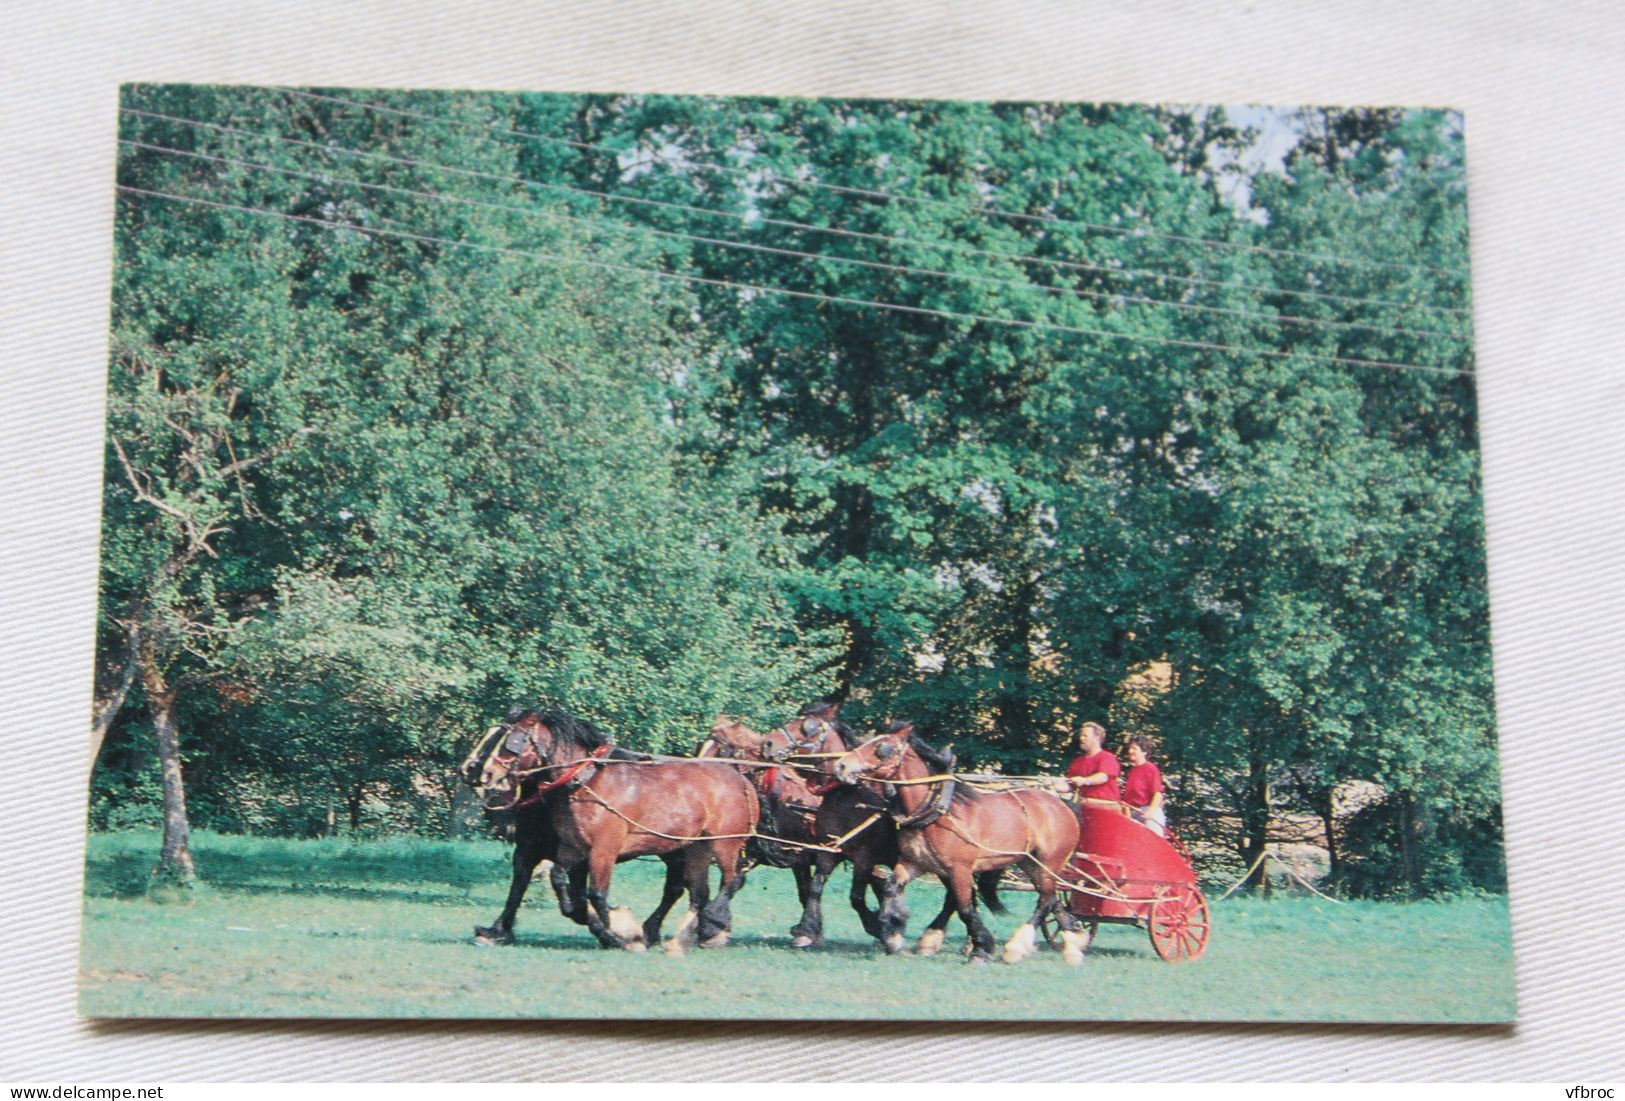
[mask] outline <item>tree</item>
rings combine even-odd
[[[125,131],[136,144],[120,166],[125,197],[110,379],[110,448],[103,603],[104,731],[129,693],[119,689],[126,668],[155,712],[173,826],[163,862],[187,872],[182,754],[191,754],[217,805],[253,799],[297,776],[349,802],[356,825],[361,791],[381,785],[404,800],[455,757],[455,745],[480,719],[519,700],[548,695],[608,721],[637,745],[688,744],[719,707],[768,712],[801,693],[816,640],[792,629],[770,569],[781,533],[729,507],[737,474],[693,462],[679,447],[698,427],[680,422],[674,382],[702,352],[682,296],[608,269],[584,231],[523,194],[494,194],[489,182],[514,172],[516,149],[488,131],[444,126],[257,90],[132,89]],[[381,174],[334,172],[335,149],[395,157]],[[468,122],[512,109],[509,97],[466,97],[446,119]],[[208,681],[221,688],[185,709],[199,731],[183,738],[176,721],[178,693]],[[297,135],[320,136],[324,155]]]

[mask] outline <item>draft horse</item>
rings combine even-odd
[[[697,755],[729,757],[766,764],[746,771],[762,799],[762,831],[769,836],[754,845],[762,862],[792,869],[803,914],[790,931],[794,947],[815,947],[823,942],[822,896],[829,877],[843,859],[854,864],[850,900],[869,934],[880,938],[879,911],[868,905],[866,892],[872,888],[879,902],[881,887],[872,874],[877,866],[890,867],[897,858],[896,835],[879,794],[860,787],[837,786],[788,762],[796,755],[840,753],[850,748],[829,708],[821,713],[807,713],[764,735],[736,720],[719,715]],[[827,846],[840,840],[837,850],[801,846]]]
[[[557,854],[557,835],[552,823],[552,813],[536,783],[513,779],[504,786],[481,789],[486,761],[502,748],[505,738],[513,736],[505,722],[487,729],[459,770],[465,782],[485,796],[483,809],[490,818],[506,818],[512,829],[515,848],[512,861],[513,875],[504,908],[492,926],[475,926],[475,942],[487,945],[512,945],[515,941],[513,930],[517,914],[537,868],[543,860],[552,861]],[[523,709],[515,709],[506,717],[510,722],[520,716]],[[585,925],[585,916],[566,913]]]
[[[505,721],[501,744],[483,763],[479,785],[488,789],[528,791],[518,803],[535,800],[546,807],[555,839],[551,882],[563,913],[586,925],[604,947],[640,951],[659,940],[664,917],[686,888],[691,905],[675,937],[665,945],[668,954],[682,954],[698,940],[705,947],[722,947],[730,936],[732,898],[745,883],[740,859],[758,816],[759,804],[754,788],[734,769],[698,761],[659,761],[615,752],[607,737],[590,725],[559,712],[524,710]],[[610,909],[607,896],[615,864],[643,855],[658,855],[666,865],[665,885],[659,906],[639,928],[623,909]],[[722,887],[716,899],[710,898],[709,869],[714,861],[722,870]],[[517,852],[515,886],[519,893],[519,856]]]
[[[1056,877],[1077,848],[1080,827],[1075,812],[1055,795],[1034,788],[979,793],[957,783],[950,772],[933,769],[924,756],[935,752],[915,738],[911,723],[889,723],[882,733],[863,742],[836,761],[835,774],[845,784],[876,780],[895,785],[902,816],[897,823],[899,855],[882,908],[888,953],[902,950],[906,912],[901,903],[906,884],[923,874],[937,874],[949,891],[942,911],[920,936],[917,953],[932,956],[940,949],[950,915],[957,912],[972,939],[971,963],[986,963],[997,944],[978,913],[973,885],[981,874],[997,874],[1013,866],[1028,876],[1039,893],[1035,911],[1005,945],[1002,958],[1008,963],[1018,962],[1034,952],[1036,926],[1051,913],[1061,925],[1065,958],[1072,965],[1081,964],[1085,936],[1077,919],[1059,902]]]

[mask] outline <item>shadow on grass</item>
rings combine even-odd
[[[309,895],[361,901],[425,903],[439,905],[495,906],[501,903],[475,897],[471,889],[460,891],[438,891],[421,889],[407,885],[367,887],[355,887],[334,883],[283,883],[265,884],[257,883],[235,884],[210,878],[210,886],[236,894],[280,896],[295,895]]]
[[[332,894],[336,897],[466,902],[474,890],[506,882],[509,867],[503,851],[482,846],[408,840],[356,844],[348,841],[290,841],[196,834],[193,848],[200,882],[208,887],[259,892]],[[87,896],[129,899],[148,894],[157,845],[141,835],[92,835],[86,862],[85,891]]]

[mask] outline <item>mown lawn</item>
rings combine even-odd
[[[1312,898],[1232,899],[1215,906],[1213,943],[1203,960],[1178,966],[1161,962],[1141,930],[1105,926],[1080,970],[1047,950],[1016,966],[967,967],[953,951],[934,958],[887,957],[865,936],[845,900],[848,870],[839,870],[826,900],[827,946],[814,952],[790,949],[787,929],[799,916],[789,872],[760,868],[735,903],[735,941],[729,948],[681,957],[601,951],[586,931],[560,917],[543,882],[520,915],[518,946],[492,949],[471,943],[472,926],[493,919],[507,891],[509,850],[496,842],[288,841],[196,834],[194,848],[205,885],[189,902],[154,903],[144,892],[158,838],[124,832],[90,837],[80,968],[80,1013],[90,1016],[813,1018],[819,1017],[1412,1021],[1499,1022],[1515,1016],[1508,916],[1501,898],[1406,904],[1350,902],[1339,906]],[[661,865],[639,860],[619,868],[611,898],[644,916],[659,896]],[[910,887],[912,937],[940,903],[940,887],[927,881]],[[1010,912],[991,918],[1001,941],[1031,909],[1031,894],[1009,893]]]

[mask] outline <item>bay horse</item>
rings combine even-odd
[[[834,705],[821,704],[805,707],[800,717],[764,735],[727,716],[719,716],[697,756],[721,755],[773,765],[788,761],[784,767],[753,768],[747,771],[763,800],[763,830],[792,844],[776,846],[758,837],[770,864],[792,868],[804,914],[791,931],[794,947],[817,947],[823,940],[822,896],[831,874],[844,859],[853,863],[849,900],[866,932],[884,945],[899,913],[868,906],[869,891],[883,905],[885,885],[874,875],[878,867],[892,868],[898,859],[897,832],[891,813],[894,808],[878,783],[842,784],[827,775],[832,748],[845,751],[859,740],[849,726],[836,721]],[[996,891],[1000,870],[977,875],[977,890],[991,910],[1004,912]],[[798,754],[803,761],[824,758],[819,769],[793,765]]]
[[[822,896],[828,879],[842,859],[853,861],[853,880],[849,897],[867,932],[879,939],[879,910],[868,907],[866,892],[872,888],[879,903],[882,888],[872,875],[877,866],[891,867],[897,856],[895,837],[883,799],[860,787],[837,786],[788,762],[794,756],[845,752],[850,747],[830,709],[820,713],[804,713],[782,727],[762,735],[739,721],[719,715],[697,755],[731,757],[769,765],[745,770],[763,801],[763,832],[790,845],[760,838],[753,844],[762,862],[792,869],[802,909],[801,920],[790,929],[793,947],[815,947],[823,942]],[[841,842],[835,850],[801,846],[826,846]]]
[[[544,861],[552,862],[556,859],[558,835],[552,820],[552,808],[538,789],[544,781],[510,775],[500,781],[493,776],[489,785],[482,788],[486,761],[503,750],[506,739],[513,742],[505,747],[509,753],[517,753],[522,747],[523,737],[514,733],[509,725],[525,712],[517,707],[499,724],[488,729],[459,768],[469,786],[486,794],[483,809],[492,820],[507,818],[515,845],[512,861],[513,874],[504,908],[491,926],[475,926],[475,942],[484,945],[511,945],[515,943],[513,930],[517,915],[537,868]],[[564,898],[560,898],[560,912],[580,925],[586,925],[585,906],[568,907]],[[585,722],[560,712],[547,716],[556,724]],[[582,868],[573,892],[575,898],[582,897],[586,877]],[[640,759],[636,754],[617,748],[611,750],[609,756]],[[616,914],[615,924],[626,923]]]
[[[1053,793],[1032,789],[979,793],[957,783],[950,772],[934,769],[924,756],[935,752],[915,737],[912,723],[894,722],[835,761],[835,774],[844,784],[876,779],[894,785],[904,817],[897,822],[899,858],[888,884],[883,912],[888,915],[887,951],[901,951],[906,910],[897,916],[906,884],[922,874],[936,874],[949,890],[943,910],[921,935],[916,952],[931,956],[940,950],[949,916],[956,912],[966,926],[972,942],[971,963],[986,963],[997,943],[977,912],[973,886],[978,876],[1015,866],[1030,878],[1039,894],[1035,911],[1004,946],[1003,960],[1016,963],[1034,952],[1037,924],[1052,913],[1061,924],[1065,959],[1074,966],[1082,962],[1084,935],[1078,922],[1057,896],[1057,873],[1064,868],[1078,846],[1079,824],[1076,813]]]
[[[604,947],[640,951],[659,940],[664,917],[686,888],[691,906],[675,937],[665,945],[668,954],[681,955],[698,940],[704,947],[722,947],[730,937],[732,897],[745,885],[740,859],[758,817],[759,804],[754,788],[734,769],[699,761],[655,761],[633,754],[616,754],[607,737],[588,724],[562,713],[530,709],[505,721],[501,746],[484,759],[480,787],[524,791],[528,779],[536,784],[521,800],[545,804],[556,839],[550,878],[563,913],[585,924]],[[666,865],[665,885],[659,906],[639,928],[624,910],[609,908],[608,892],[615,864],[642,855],[659,855]],[[710,897],[709,868],[714,861],[722,870],[722,888],[714,900]]]

